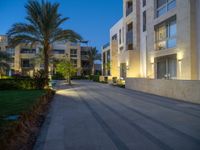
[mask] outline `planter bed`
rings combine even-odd
[[[14,98],[16,99],[9,99],[9,103],[5,104],[9,109],[7,112],[4,108],[4,110],[0,111],[0,147],[1,149],[10,150],[31,150],[34,144],[40,128],[43,122],[48,109],[49,104],[55,92],[51,90],[41,91],[33,90],[34,95],[29,95],[33,98],[27,99],[28,103],[19,102],[17,104],[17,97]],[[10,91],[0,91],[3,92],[0,94],[1,98],[4,98],[5,94],[1,94],[4,92],[12,92]],[[23,92],[19,90],[15,92]],[[25,94],[24,97],[29,98]],[[24,93],[29,92],[27,91],[23,91]],[[10,103],[13,101],[14,105]],[[18,101],[20,98],[19,96]],[[1,100],[0,103],[2,103]]]

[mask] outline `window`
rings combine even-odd
[[[36,50],[34,49],[26,49],[24,48],[20,50],[20,53],[23,54],[32,54],[36,53]]]
[[[111,50],[107,51],[107,62],[110,61],[110,51]]]
[[[177,75],[177,62],[176,55],[171,55],[167,56],[156,58],[157,66],[157,78],[160,79],[175,79]]]
[[[143,0],[143,7],[147,6],[146,5],[146,0]]]
[[[156,0],[156,16],[158,17],[163,15],[167,12],[176,7],[176,0]]]
[[[30,60],[28,59],[22,59],[21,62],[21,67],[26,68],[32,67],[31,63],[30,65]]]
[[[133,50],[133,23],[132,22],[128,24],[127,27],[126,40],[127,51],[128,50]]]
[[[77,49],[71,49],[70,52],[70,57],[77,57]]]
[[[122,39],[121,28],[119,31],[119,44],[123,43],[122,42]]]
[[[54,49],[53,52],[53,54],[64,54],[65,52],[65,50]]]
[[[172,48],[176,47],[176,37],[177,33],[176,24],[176,19],[174,16],[173,18],[160,25],[159,25],[155,28],[156,38],[156,50],[160,50],[168,48]]]
[[[71,59],[71,62],[74,67],[77,67],[77,60],[75,59]]]
[[[143,14],[143,32],[147,31],[146,30],[146,11],[144,11]]]
[[[117,40],[117,34],[116,34],[112,36],[112,40]]]
[[[127,2],[126,5],[126,15],[127,17],[130,13],[131,15],[132,10],[133,12],[133,7],[132,0],[131,0]]]

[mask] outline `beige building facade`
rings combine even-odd
[[[111,74],[113,77],[122,78],[132,77],[139,78],[165,79],[184,80],[200,80],[200,28],[200,0],[123,0],[123,17],[110,29],[110,47],[111,57]]]
[[[44,69],[43,61],[42,56],[42,46],[38,44],[32,46],[30,45],[25,44],[21,44],[17,46],[13,49],[8,48],[7,36],[0,36],[0,49],[1,51],[5,51],[10,54],[11,54],[13,60],[9,63],[11,67],[12,73],[13,74],[19,74],[24,75],[33,76],[34,72],[41,69]],[[55,62],[62,59],[69,59],[73,64],[76,68],[78,68],[77,76],[80,76],[83,71],[84,71],[85,67],[84,65],[83,67],[83,61],[87,61],[86,53],[81,53],[87,49],[91,47],[86,48],[79,43],[63,42],[56,42],[51,45],[51,52],[49,62],[50,60],[50,65],[49,70],[51,74],[52,74],[56,73],[54,67],[54,62]]]

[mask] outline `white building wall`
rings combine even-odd
[[[200,81],[200,8],[199,10],[200,6],[200,1],[198,0],[196,0],[196,6],[197,16],[196,14],[197,24],[196,28],[197,34],[197,44],[198,56],[197,60],[198,58],[197,62],[198,60],[198,78]]]
[[[140,42],[140,75],[142,78],[146,78],[147,76],[147,48],[146,50],[147,44],[147,32],[145,32],[147,31],[143,32],[143,13],[146,9],[146,5],[144,8],[143,5],[142,0],[140,0],[140,20],[141,24],[140,33],[140,39],[141,37]]]

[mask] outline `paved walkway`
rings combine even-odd
[[[41,133],[35,146],[35,150],[130,150],[196,150],[200,150],[200,105],[195,105],[177,101],[166,98],[110,86],[110,85],[95,83],[87,81],[76,81],[74,86],[71,88],[63,84],[58,87],[58,91],[53,102],[48,116],[42,128]]]

